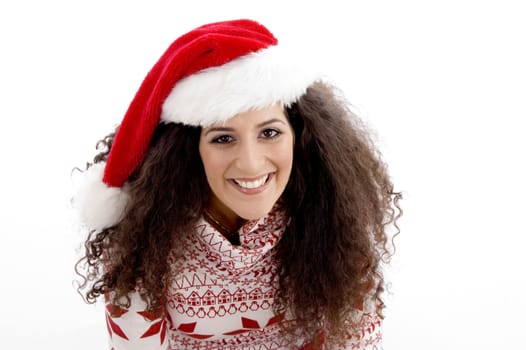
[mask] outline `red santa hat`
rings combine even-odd
[[[78,210],[81,220],[88,228],[99,230],[116,225],[124,214],[128,197],[126,186],[127,179],[142,161],[155,129],[160,122],[171,122],[203,127],[226,120],[237,114],[248,110],[266,107],[278,102],[286,106],[296,101],[319,76],[313,69],[301,69],[306,57],[288,52],[277,45],[278,41],[269,30],[257,22],[242,19],[208,24],[199,27],[181,36],[172,43],[146,76],[130,105],[119,127],[106,163],[97,163],[84,172],[72,202]]]

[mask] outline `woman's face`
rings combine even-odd
[[[224,123],[212,125],[202,129],[199,145],[199,151],[204,167],[207,180],[212,192],[211,205],[213,210],[230,219],[241,218],[247,220],[257,219],[264,216],[270,211],[285,189],[291,172],[293,157],[294,134],[282,107],[278,104],[268,108],[240,113],[231,118]]]

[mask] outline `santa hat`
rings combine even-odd
[[[100,230],[116,225],[123,217],[128,199],[126,184],[129,176],[141,163],[155,129],[160,122],[171,122],[203,127],[223,121],[241,112],[268,106],[278,102],[286,106],[296,101],[319,76],[311,67],[307,70],[300,68],[307,57],[285,51],[277,45],[278,41],[268,29],[256,22],[244,19],[206,24],[187,33],[175,40],[160,58],[145,78],[130,105],[116,134],[106,163],[95,164],[84,172],[72,203],[78,210],[82,222],[90,229]]]

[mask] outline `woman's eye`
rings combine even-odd
[[[266,129],[262,131],[261,135],[265,138],[271,139],[276,137],[280,135],[282,133],[275,129]]]
[[[232,136],[228,135],[221,135],[212,139],[212,143],[224,144],[227,143],[232,142],[233,139]]]

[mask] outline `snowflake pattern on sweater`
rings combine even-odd
[[[145,304],[137,294],[131,295],[131,308],[125,309],[107,304],[106,319],[111,347],[115,350],[148,350],[181,349],[212,350],[242,349],[249,350],[309,349],[308,341],[300,339],[293,340],[280,334],[280,322],[294,323],[282,315],[275,315],[272,308],[277,266],[274,248],[285,231],[285,219],[282,210],[274,210],[264,218],[247,222],[240,230],[240,246],[234,246],[212,226],[201,217],[196,228],[197,235],[187,235],[183,238],[182,249],[185,253],[183,258],[169,257],[171,283],[166,296],[166,315],[162,316],[144,312]],[[336,344],[337,349],[381,350],[382,335],[380,319],[373,314],[363,313],[362,318],[354,322],[349,321],[349,329],[357,330]]]

